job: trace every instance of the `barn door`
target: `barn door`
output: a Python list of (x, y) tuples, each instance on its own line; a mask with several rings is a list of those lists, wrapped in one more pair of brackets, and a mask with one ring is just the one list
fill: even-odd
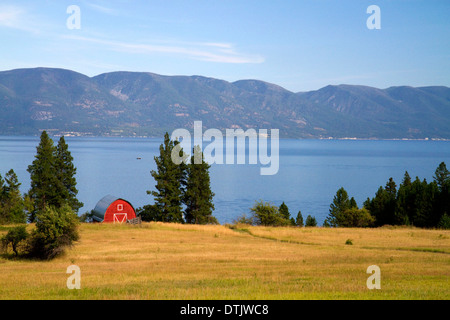
[(127, 221), (127, 213), (116, 213), (114, 214), (114, 218), (113, 222), (116, 223), (116, 222), (119, 223), (123, 223)]

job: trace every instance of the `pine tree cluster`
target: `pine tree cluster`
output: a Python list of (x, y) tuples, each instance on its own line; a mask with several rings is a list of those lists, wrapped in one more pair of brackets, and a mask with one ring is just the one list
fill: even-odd
[[(196, 224), (218, 224), (216, 218), (212, 215), (214, 208), (213, 200), (214, 194), (211, 190), (209, 171), (210, 165), (204, 161), (203, 154), (200, 147), (196, 146), (193, 150), (193, 154), (190, 160), (178, 144), (180, 142), (171, 140), (167, 132), (164, 138), (164, 143), (160, 145), (159, 156), (154, 157), (156, 165), (156, 170), (151, 170), (151, 175), (154, 179), (156, 183), (155, 190), (146, 192), (154, 197), (155, 204), (151, 205), (147, 205), (136, 210), (144, 221), (155, 221)], [(179, 163), (173, 160), (172, 154), (178, 152), (178, 157), (184, 160)], [(194, 159), (203, 159), (200, 163)]]
[(33, 162), (28, 168), (31, 180), (31, 186), (26, 196), (29, 202), (29, 221), (34, 222), (36, 214), (45, 210), (46, 207), (62, 208), (64, 205), (68, 205), (76, 213), (83, 205), (76, 197), (78, 192), (75, 179), (76, 169), (73, 163), (73, 159), (63, 136), (59, 139), (57, 146), (54, 146), (53, 140), (49, 137), (46, 131), (42, 131), (40, 142), (37, 148), (37, 153)]
[(413, 182), (408, 172), (406, 171), (402, 182), (398, 188), (393, 178), (389, 179), (384, 187), (380, 186), (372, 199), (368, 198), (364, 203), (363, 207), (359, 210), (353, 198), (349, 199), (347, 192), (344, 188), (340, 188), (337, 192), (330, 207), (330, 212), (324, 223), (324, 226), (339, 227), (377, 227), (385, 225), (409, 225), (428, 228), (450, 228), (450, 173), (443, 161), (436, 169), (433, 182), (428, 183), (426, 179), (420, 180), (418, 176)]

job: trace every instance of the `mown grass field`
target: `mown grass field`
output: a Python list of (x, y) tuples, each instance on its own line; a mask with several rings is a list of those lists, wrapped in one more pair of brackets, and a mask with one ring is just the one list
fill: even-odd
[[(262, 299), (266, 300), (277, 299), (289, 300), (302, 299), (450, 299), (450, 231), (407, 228), (347, 229), (311, 228), (278, 228), (244, 226), (203, 226), (155, 223), (144, 223), (140, 226), (96, 224), (81, 224), (80, 229), (81, 240), (63, 256), (50, 261), (33, 261), (16, 259), (4, 256), (0, 258), (0, 299), (160, 299), (164, 300), (181, 299)], [(369, 290), (365, 284), (369, 275), (365, 272), (370, 265), (379, 265), (381, 272), (381, 290)], [(81, 268), (81, 290), (69, 290), (66, 285), (69, 276), (66, 272), (68, 266), (74, 264)], [(353, 245), (345, 244), (349, 238)], [(0, 229), (0, 235), (7, 231)]]

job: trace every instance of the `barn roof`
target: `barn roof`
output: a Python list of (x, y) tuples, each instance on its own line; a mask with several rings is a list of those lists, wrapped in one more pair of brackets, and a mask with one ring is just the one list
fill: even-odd
[(110, 205), (114, 202), (118, 200), (122, 200), (127, 202), (133, 207), (127, 200), (111, 195), (107, 195), (100, 200), (95, 207), (93, 211), (93, 219), (98, 222), (102, 222), (104, 219), (106, 211)]

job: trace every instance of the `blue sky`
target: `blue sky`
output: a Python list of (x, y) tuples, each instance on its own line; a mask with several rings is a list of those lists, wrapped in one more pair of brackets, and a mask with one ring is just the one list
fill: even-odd
[[(257, 79), (277, 84), (294, 92), (315, 90), (330, 84), (359, 84), (383, 88), (400, 85), (420, 86), (437, 85), (450, 86), (450, 1), (446, 0), (270, 0), (195, 0), (133, 1), (115, 0), (77, 1), (49, 0), (17, 1), (1, 0), (0, 5), (0, 70), (35, 67), (53, 67), (69, 69), (91, 76), (112, 71), (141, 71), (169, 75), (200, 75), (232, 81), (244, 79)], [(370, 15), (366, 12), (369, 5), (378, 5), (381, 11), (381, 30), (369, 30), (365, 24)], [(71, 4), (80, 7), (80, 29), (69, 29), (66, 24), (68, 17), (67, 9)]]

